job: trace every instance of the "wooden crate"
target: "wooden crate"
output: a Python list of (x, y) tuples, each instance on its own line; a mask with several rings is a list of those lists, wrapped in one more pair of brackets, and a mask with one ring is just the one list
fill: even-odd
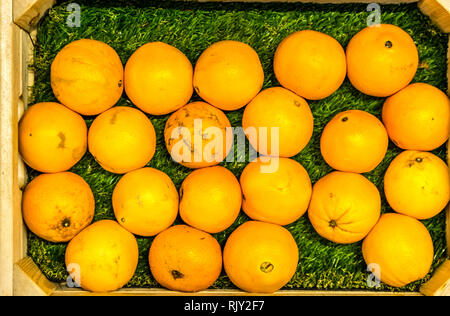
[[(56, 0), (2, 0), (0, 4), (0, 135), (1, 142), (0, 156), (0, 295), (96, 295), (79, 289), (68, 288), (64, 285), (49, 282), (30, 258), (26, 256), (26, 229), (23, 224), (21, 210), (21, 189), (25, 185), (26, 171), (18, 153), (18, 121), (27, 105), (28, 97), (28, 87), (33, 86), (33, 75), (28, 69), (28, 63), (32, 54), (32, 39), (36, 31), (36, 24), (48, 9), (54, 4)], [(447, 260), (435, 273), (431, 279), (420, 288), (420, 292), (337, 291), (326, 291), (282, 290), (271, 295), (410, 295), (450, 295), (450, 260)], [(450, 33), (450, 0), (421, 0), (417, 3), (421, 11), (432, 19), (443, 32)], [(162, 289), (122, 289), (109, 295), (192, 295), (189, 293), (174, 292)], [(250, 294), (237, 290), (206, 290), (195, 295), (229, 296)], [(339, 3), (360, 2), (371, 3), (371, 0), (283, 0), (287, 2), (296, 2)], [(450, 207), (446, 208), (446, 237), (448, 250), (450, 254)], [(400, 1), (390, 0), (376, 1), (382, 3), (417, 2), (413, 0)], [(267, 0), (248, 0), (252, 1), (269, 1)], [(215, 1), (228, 1), (226, 0), (211, 0)], [(447, 69), (448, 78), (450, 73)]]

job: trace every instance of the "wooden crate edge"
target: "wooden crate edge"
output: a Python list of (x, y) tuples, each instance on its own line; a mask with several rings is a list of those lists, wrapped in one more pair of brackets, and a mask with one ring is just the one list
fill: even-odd
[(418, 5), (419, 9), (433, 21), (443, 32), (448, 33), (450, 32), (450, 1), (446, 0), (419, 0)]
[(45, 12), (55, 4), (56, 0), (13, 0), (13, 18), (15, 23), (20, 26), (23, 30), (29, 31), (36, 25), (45, 13)]

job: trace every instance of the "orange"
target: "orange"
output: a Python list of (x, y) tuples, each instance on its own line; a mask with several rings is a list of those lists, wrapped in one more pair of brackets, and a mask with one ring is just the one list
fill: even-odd
[(43, 103), (38, 103), (28, 108), (22, 117), (19, 123), (19, 150), (25, 162), (32, 168), (39, 171), (48, 173), (66, 171), (76, 164), (85, 154), (87, 147), (87, 127), (85, 122), (81, 116), (60, 104), (51, 102), (45, 102)]
[(325, 161), (333, 168), (337, 170), (350, 172), (363, 173), (373, 170), (383, 159), (387, 150), (389, 141), (387, 132), (380, 120), (373, 115), (364, 111), (356, 110), (349, 110), (337, 114), (325, 127), (322, 133), (320, 141), (320, 147), (321, 153)]
[(381, 200), (379, 192), (375, 185), (363, 176), (359, 174), (346, 172), (334, 171), (318, 180), (314, 185), (311, 200), (308, 211), (308, 215), (311, 223), (319, 235), (331, 241), (342, 244), (353, 243), (362, 240), (369, 232), (376, 223), (380, 215), (381, 209)]
[(313, 132), (313, 116), (307, 102), (301, 97), (286, 89), (279, 87), (273, 87), (262, 91), (249, 103), (245, 109), (242, 120), (242, 126), (252, 146), (263, 155), (269, 155), (285, 157), (290, 157), (297, 154), (308, 144)]
[(185, 225), (176, 225), (162, 232), (156, 236), (151, 245), (149, 253), (149, 263), (152, 274), (156, 281), (164, 287), (172, 290), (188, 292), (194, 292), (203, 290), (208, 288), (216, 281), (220, 274), (222, 267), (222, 253), (219, 243), (210, 234)]
[(153, 236), (169, 227), (176, 219), (178, 212), (178, 193), (171, 179), (163, 172), (153, 168), (144, 168), (132, 171), (124, 175), (115, 186), (112, 197), (112, 203), (116, 219), (123, 227), (134, 234), (142, 236)]
[(111, 220), (102, 220), (92, 224), (86, 228), (71, 240), (66, 249), (65, 258), (66, 267), (73, 280), (84, 289), (95, 292), (108, 292), (116, 290), (124, 286), (132, 277), (137, 267), (139, 255), (138, 245), (135, 236), (115, 222)]
[(226, 115), (218, 109), (204, 102), (199, 101), (190, 103), (178, 110), (170, 116), (165, 125), (164, 135), (166, 147), (171, 155), (173, 160), (189, 168), (198, 168), (216, 165), (224, 160), (231, 148), (233, 139), (233, 133), (231, 129), (231, 125)]
[(156, 136), (154, 128), (151, 122), (144, 113), (134, 108), (123, 106), (117, 106), (101, 114), (95, 119), (90, 127), (88, 134), (88, 144), (89, 150), (99, 164), (107, 171), (120, 174), (144, 167), (152, 158), (155, 152), (156, 144)]
[(183, 221), (189, 225), (209, 233), (217, 233), (223, 231), (234, 223), (241, 209), (242, 197), (241, 188), (239, 182), (230, 170), (220, 166), (214, 166), (196, 170), (189, 174), (182, 183), (180, 190), (180, 215)]
[(27, 186), (23, 194), (22, 205), (23, 218), (28, 228), (36, 235), (48, 241), (55, 242), (66, 242), (70, 240), (89, 224), (91, 223), (94, 215), (95, 203), (93, 194), (88, 184), (79, 176), (70, 172), (60, 172), (62, 173), (42, 174), (33, 179)]
[(348, 77), (353, 86), (361, 92), (368, 95), (379, 97), (386, 97), (395, 93), (409, 84), (415, 75), (418, 65), (418, 53), (414, 42), (410, 35), (400, 28), (394, 25), (386, 24), (379, 24), (364, 28), (351, 39), (347, 47), (346, 53), (347, 59)]
[(57, 54), (51, 66), (51, 85), (56, 98), (63, 104), (75, 111), (83, 115), (96, 115), (108, 109), (117, 103), (123, 92), (123, 65), (118, 55), (113, 48), (102, 42), (89, 39), (81, 39), (68, 44)]
[(273, 66), (276, 77), (279, 83), (284, 87), (307, 99), (314, 100), (318, 100), (328, 97), (338, 89), (344, 81), (346, 74), (346, 59), (344, 50), (340, 44), (332, 37), (323, 33), (311, 30), (305, 30), (293, 33), (284, 39), (277, 48), (275, 53)]
[(224, 266), (226, 273), (234, 285), (247, 292), (260, 293), (271, 293), (276, 291), (288, 283), (296, 271), (299, 258), (299, 252), (297, 244), (289, 231), (281, 226), (269, 223), (254, 221), (248, 221), (243, 224), (233, 231), (226, 242), (223, 253)]
[(386, 100), (383, 106), (382, 116), (383, 122), (392, 141), (399, 147), (404, 149), (430, 151), (440, 146), (445, 143), (449, 136), (450, 130), (450, 105), (448, 96), (440, 90), (426, 83), (414, 83), (404, 88)]
[(362, 244), (362, 250), (365, 261), (374, 271), (376, 277), (379, 272), (379, 279), (390, 286), (401, 287), (414, 281), (424, 278), (429, 271), (433, 260), (433, 243), (429, 233), (424, 225), (419, 221), (411, 217), (399, 214), (391, 213), (387, 213), (382, 215), (379, 221), (364, 240)]
[(260, 60), (258, 55), (253, 48), (242, 42), (228, 40), (224, 40), (213, 44), (204, 51), (199, 58), (195, 66), (193, 79), (194, 89), (201, 98), (212, 105), (226, 111), (230, 111), (238, 109), (246, 105), (261, 90), (264, 79), (264, 74)]
[(241, 175), (240, 180), (243, 193), (243, 210), (251, 219), (283, 225), (287, 225), (295, 221), (299, 218), (306, 212), (311, 196), (312, 189), (309, 175), (302, 165), (294, 160), (287, 158), (271, 158), (263, 157), (249, 163), (244, 169)]
[(186, 56), (178, 49), (168, 44), (161, 42), (151, 42), (142, 46), (133, 53), (129, 59), (125, 67), (125, 90), (127, 95), (133, 103), (143, 111), (150, 114), (157, 115), (167, 114), (178, 109), (187, 103), (193, 94), (193, 69), (192, 65)]
[(390, 164), (384, 176), (384, 189), (387, 200), (389, 204), (396, 212), (411, 216), (420, 219), (427, 219), (436, 215), (443, 210), (449, 201), (450, 195), (449, 173), (447, 165), (440, 158), (429, 152), (411, 151), (404, 151), (397, 156)]

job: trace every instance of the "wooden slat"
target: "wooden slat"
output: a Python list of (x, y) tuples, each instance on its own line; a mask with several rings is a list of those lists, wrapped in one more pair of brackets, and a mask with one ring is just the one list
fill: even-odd
[(450, 32), (450, 0), (420, 0), (418, 4), (421, 11), (425, 14), (430, 17), (430, 18), (443, 32), (448, 33)]
[(428, 296), (450, 296), (450, 260), (445, 261), (435, 272), (432, 278), (427, 282), (422, 285), (420, 289), (420, 292)]
[(18, 262), (14, 267), (14, 289), (13, 294), (16, 296), (47, 296), (51, 294), (56, 288), (58, 285), (49, 281), (42, 273), (37, 266), (30, 257), (26, 257)]
[[(27, 31), (29, 31), (38, 23), (40, 19), (45, 13), (56, 1), (54, 0), (13, 0), (13, 10), (14, 22), (22, 28)], [(12, 1), (10, 0), (1, 0), (4, 1)]]

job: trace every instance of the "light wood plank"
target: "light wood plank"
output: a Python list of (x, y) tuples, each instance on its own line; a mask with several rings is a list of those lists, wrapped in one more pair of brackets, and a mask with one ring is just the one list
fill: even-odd
[(450, 296), (450, 260), (447, 260), (437, 269), (430, 280), (422, 285), (420, 289), (420, 292), (428, 296)]
[(56, 288), (58, 284), (48, 281), (47, 279), (42, 273), (37, 266), (30, 257), (26, 257), (14, 265), (14, 296), (47, 296), (51, 294)]
[(432, 20), (443, 32), (448, 33), (450, 32), (450, 0), (420, 0), (418, 4), (420, 10)]
[(53, 6), (56, 1), (54, 0), (13, 0), (13, 10), (14, 22), (26, 31), (30, 31), (36, 25), (47, 10)]

